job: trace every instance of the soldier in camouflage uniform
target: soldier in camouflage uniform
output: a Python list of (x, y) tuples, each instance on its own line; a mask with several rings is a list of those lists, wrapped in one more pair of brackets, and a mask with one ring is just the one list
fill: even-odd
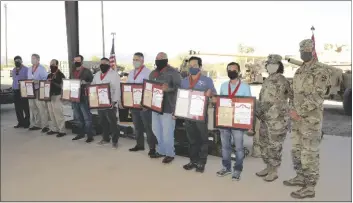
[(288, 131), (289, 115), (289, 110), (288, 97), (292, 102), (293, 95), (289, 81), (282, 75), (284, 70), (283, 64), (281, 63), (282, 57), (278, 55), (269, 55), (267, 61), (266, 68), (269, 74), (268, 78), (263, 83), (259, 99), (259, 106), (256, 111), (257, 116), (260, 121), (260, 134), (259, 142), (261, 150), (261, 155), (264, 162), (267, 166), (261, 171), (256, 173), (257, 176), (264, 177), (263, 179), (268, 182), (272, 182), (278, 178), (277, 170), (281, 163), (282, 151), (282, 146)]
[(294, 198), (300, 198), (315, 197), (315, 187), (319, 178), (319, 147), (321, 140), (321, 132), (323, 116), (323, 108), (324, 96), (329, 85), (330, 77), (330, 70), (323, 64), (317, 61), (312, 55), (313, 47), (313, 42), (311, 39), (307, 39), (300, 42), (300, 50), (301, 58), (304, 62), (303, 64), (296, 72), (293, 79), (293, 85), (294, 99), (292, 107), (291, 105), (290, 115), (292, 119), (292, 160), (297, 176), (289, 180), (282, 182), (288, 186), (302, 186), (302, 188), (290, 194)]

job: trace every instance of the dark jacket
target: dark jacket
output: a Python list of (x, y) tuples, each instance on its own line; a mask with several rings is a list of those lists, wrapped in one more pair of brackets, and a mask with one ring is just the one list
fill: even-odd
[(177, 90), (180, 86), (181, 82), (181, 76), (179, 72), (177, 70), (170, 66), (168, 66), (164, 72), (160, 73), (156, 78), (155, 75), (160, 71), (154, 70), (150, 73), (149, 78), (151, 80), (157, 81), (158, 82), (167, 83), (169, 87), (167, 91), (164, 92), (163, 103), (163, 113), (174, 113), (176, 101), (177, 94)]
[(47, 77), (47, 79), (51, 79), (51, 82), (50, 95), (61, 95), (63, 79), (65, 79), (65, 75), (59, 70), (58, 71), (55, 75), (52, 73), (50, 73)]
[[(84, 80), (85, 82), (90, 83), (93, 81), (93, 75), (91, 71), (89, 69), (85, 68), (81, 71), (81, 72), (79, 76), (80, 81), (81, 80)], [(86, 93), (85, 95), (86, 89), (87, 88), (89, 84), (82, 84), (81, 87), (81, 93), (80, 97), (82, 98), (83, 97), (87, 97)], [(74, 74), (76, 70), (75, 68), (74, 68), (71, 73), (70, 78), (71, 79), (77, 79), (74, 76)]]

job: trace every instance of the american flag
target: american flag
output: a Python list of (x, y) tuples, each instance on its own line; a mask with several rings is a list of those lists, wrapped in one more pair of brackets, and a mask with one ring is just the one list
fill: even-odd
[(311, 38), (313, 42), (313, 49), (312, 54), (314, 58), (314, 59), (318, 61), (318, 59), (315, 46), (315, 40), (314, 33), (312, 33), (312, 37)]
[(112, 47), (111, 49), (109, 61), (110, 61), (110, 66), (115, 69), (116, 68), (116, 64), (115, 51), (114, 40), (114, 36), (112, 42)]

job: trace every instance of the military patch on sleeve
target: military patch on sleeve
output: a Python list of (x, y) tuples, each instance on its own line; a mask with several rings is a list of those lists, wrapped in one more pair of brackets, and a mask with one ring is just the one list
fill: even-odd
[(326, 81), (327, 80), (327, 76), (325, 75), (324, 74), (321, 78), (322, 81)]

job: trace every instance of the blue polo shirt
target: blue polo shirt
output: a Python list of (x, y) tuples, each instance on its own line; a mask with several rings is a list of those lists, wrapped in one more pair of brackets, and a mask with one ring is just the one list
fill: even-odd
[[(210, 88), (213, 94), (217, 94), (217, 92), (214, 86), (213, 80), (210, 78), (206, 76), (201, 75), (198, 81), (195, 85), (193, 89), (201, 91), (206, 91)], [(180, 87), (185, 89), (189, 89), (190, 82), (189, 81), (189, 77), (185, 77), (181, 82), (181, 86)]]
[[(251, 91), (250, 87), (247, 83), (243, 82), (242, 81), (237, 92), (235, 95), (236, 96), (245, 96), (250, 97), (251, 95)], [(222, 83), (220, 90), (220, 95), (229, 95), (228, 92), (228, 87), (229, 81), (225, 81), (227, 82)], [(235, 84), (231, 84), (231, 94), (234, 91), (239, 82), (239, 81)]]

